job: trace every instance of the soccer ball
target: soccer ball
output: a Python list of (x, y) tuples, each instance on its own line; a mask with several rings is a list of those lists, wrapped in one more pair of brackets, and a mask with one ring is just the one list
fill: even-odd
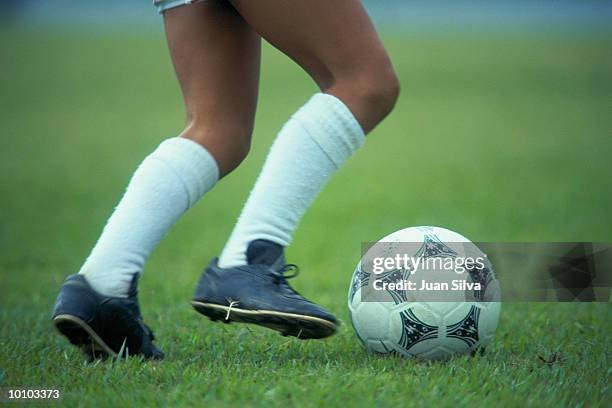
[(445, 360), (457, 354), (474, 353), (485, 348), (491, 341), (498, 324), (501, 304), (501, 291), (492, 266), (485, 254), (472, 242), (458, 233), (440, 227), (411, 227), (393, 233), (385, 237), (368, 249), (356, 267), (348, 293), (348, 305), (352, 324), (359, 339), (368, 351), (383, 354), (397, 354), (402, 356), (436, 360)]

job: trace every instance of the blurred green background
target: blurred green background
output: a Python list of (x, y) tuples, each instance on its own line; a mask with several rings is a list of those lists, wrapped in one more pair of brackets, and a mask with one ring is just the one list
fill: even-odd
[[(367, 355), (346, 323), (339, 335), (325, 342), (292, 342), (257, 328), (213, 325), (191, 311), (188, 302), (201, 269), (222, 248), (275, 135), (287, 118), (317, 90), (303, 72), (284, 56), (265, 46), (261, 92), (251, 156), (180, 221), (150, 259), (140, 289), (145, 318), (155, 331), (169, 359), (159, 365), (136, 362), (87, 364), (53, 331), (48, 317), (63, 277), (78, 270), (137, 165), (163, 139), (178, 134), (184, 121), (182, 101), (167, 53), (160, 21), (143, 1), (130, 10), (134, 19), (114, 21), (94, 9), (87, 20), (62, 7), (71, 2), (41, 3), (4, 23), (0, 34), (0, 386), (61, 386), (66, 392), (63, 403), (71, 405), (212, 405), (340, 405), (385, 406), (467, 404), (609, 406), (611, 310), (609, 304), (504, 304), (497, 338), (485, 356), (457, 359), (443, 365)], [(369, 138), (364, 148), (336, 175), (304, 219), (287, 256), (304, 270), (294, 284), (300, 292), (327, 306), (348, 324), (346, 292), (363, 241), (374, 241), (395, 230), (413, 225), (437, 225), (452, 229), (476, 241), (612, 241), (612, 171), (612, 30), (600, 25), (601, 13), (573, 13), (576, 2), (563, 2), (577, 19), (567, 22), (550, 10), (555, 24), (546, 24), (546, 8), (535, 23), (529, 11), (504, 17), (506, 2), (497, 14), (475, 13), (472, 2), (465, 2), (464, 14), (452, 14), (441, 7), (414, 6), (415, 15), (396, 14), (371, 6), (402, 83), (402, 95), (395, 111)], [(56, 10), (46, 17), (40, 10)]]

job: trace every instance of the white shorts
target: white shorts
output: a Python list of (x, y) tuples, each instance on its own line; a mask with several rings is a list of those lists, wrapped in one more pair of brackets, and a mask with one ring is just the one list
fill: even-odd
[(157, 9), (160, 14), (169, 9), (185, 5), (197, 3), (204, 0), (154, 0), (154, 5)]

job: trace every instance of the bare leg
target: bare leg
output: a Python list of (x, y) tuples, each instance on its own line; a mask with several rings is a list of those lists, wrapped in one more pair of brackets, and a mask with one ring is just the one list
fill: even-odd
[(211, 262), (199, 283), (192, 304), (196, 310), (214, 320), (254, 323), (300, 338), (323, 338), (331, 335), (337, 330), (338, 322), (332, 314), (294, 291), (286, 281), (284, 274), (289, 266), (285, 265), (284, 252), (302, 216), (332, 175), (364, 143), (365, 135), (390, 112), (397, 98), (399, 86), (388, 57), (367, 15), (358, 0), (230, 0), (244, 19), (262, 36), (302, 66), (312, 77), (324, 92), (314, 96), (292, 116), (280, 132), (271, 148), (263, 168), (228, 242), (217, 262)]
[(299, 64), (316, 82), (323, 91), (339, 98), (349, 107), (367, 133), (383, 119), (393, 108), (399, 92), (399, 85), (386, 52), (367, 14), (359, 0), (230, 0), (247, 22), (264, 38)]
[(221, 0), (208, 0), (201, 3), (180, 7), (166, 11), (164, 15), (165, 30), (173, 62), (184, 98), (187, 114), (186, 128), (180, 135), (202, 144), (217, 160), (222, 177), (233, 170), (248, 154), (257, 101), (260, 64), (260, 38), (228, 2)]
[(246, 21), (265, 38), (304, 68), (318, 84), (325, 95), (317, 95), (297, 112), (280, 132), (234, 230), (219, 259), (219, 265), (224, 268), (242, 265), (248, 262), (248, 248), (251, 242), (263, 239), (283, 247), (288, 245), (300, 219), (331, 176), (363, 143), (364, 135), (375, 127), (392, 109), (398, 96), (399, 85), (389, 59), (367, 14), (358, 0), (230, 0)]
[(169, 138), (145, 159), (134, 173), (126, 191), (106, 225), (97, 243), (78, 274), (68, 278), (61, 291), (53, 313), (53, 321), (60, 332), (95, 358), (102, 354), (114, 357), (123, 353), (155, 359), (163, 358), (163, 354), (153, 343), (153, 334), (143, 323), (136, 295), (136, 285), (149, 255), (180, 216), (214, 186), (220, 176), (226, 174), (238, 165), (248, 151), (256, 104), (259, 73), (260, 39), (228, 2), (217, 0), (209, 0), (202, 4), (176, 8), (164, 14), (169, 45), (187, 108), (187, 125), (180, 138)]

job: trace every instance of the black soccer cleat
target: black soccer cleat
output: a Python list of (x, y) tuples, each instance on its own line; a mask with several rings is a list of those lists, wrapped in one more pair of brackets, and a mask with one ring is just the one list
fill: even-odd
[(128, 298), (110, 297), (104, 296), (93, 290), (83, 275), (76, 274), (68, 277), (61, 289), (56, 301), (52, 316), (53, 325), (74, 345), (82, 349), (91, 361), (98, 358), (132, 356), (137, 355), (147, 359), (158, 360), (163, 359), (164, 353), (153, 344), (154, 336), (149, 327), (144, 324), (141, 314), (137, 297), (136, 276), (132, 283)]
[[(250, 323), (259, 325), (278, 331), (285, 336), (292, 336), (302, 339), (319, 339), (333, 335), (338, 329), (339, 324), (335, 317), (320, 306), (305, 299), (290, 286), (286, 279), (296, 277), (298, 270), (295, 265), (285, 265), (282, 247), (267, 240), (255, 240), (249, 246), (247, 253), (248, 265), (225, 269), (218, 267), (216, 258), (211, 262), (200, 279), (192, 303), (195, 310), (214, 321)], [(294, 272), (290, 276), (286, 272)]]

